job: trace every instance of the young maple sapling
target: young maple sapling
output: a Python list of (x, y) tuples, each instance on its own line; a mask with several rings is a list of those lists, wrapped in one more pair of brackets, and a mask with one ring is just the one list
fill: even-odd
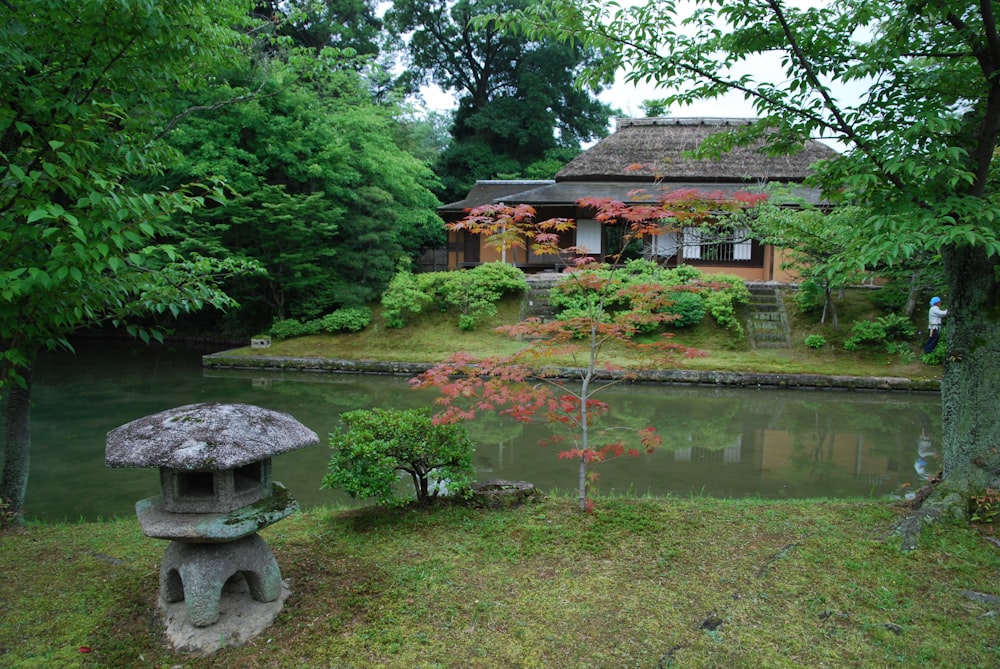
[[(640, 332), (660, 328), (678, 317), (666, 309), (673, 301), (672, 293), (661, 286), (621, 281), (624, 250), (635, 241), (646, 242), (658, 235), (676, 233), (684, 227), (718, 223), (726, 217), (760, 204), (767, 196), (741, 192), (731, 195), (684, 190), (663, 193), (646, 203), (629, 205), (619, 201), (591, 198), (578, 201), (578, 206), (593, 212), (593, 219), (620, 230), (619, 247), (600, 262), (585, 248), (559, 246), (560, 234), (573, 229), (576, 221), (562, 217), (536, 221), (536, 211), (528, 205), (487, 205), (469, 210), (467, 217), (447, 225), (447, 229), (481, 236), (506, 259), (509, 249), (529, 250), (533, 256), (550, 255), (565, 263), (560, 288), (577, 292), (585, 299), (570, 317), (546, 321), (534, 318), (498, 329), (527, 343), (513, 355), (478, 359), (460, 352), (410, 381), (417, 388), (439, 388), (437, 423), (450, 423), (472, 419), (481, 412), (495, 411), (527, 423), (539, 417), (564, 430), (555, 440), (567, 445), (557, 457), (578, 462), (578, 502), (581, 512), (593, 509), (589, 487), (598, 478), (591, 465), (622, 457), (651, 453), (661, 442), (652, 426), (636, 430), (600, 427), (611, 408), (595, 397), (602, 389), (625, 380), (644, 368), (678, 364), (681, 359), (701, 353), (672, 341), (668, 332), (655, 341), (635, 337)], [(630, 352), (629, 368), (605, 360), (609, 348)], [(624, 303), (629, 309), (611, 308)]]

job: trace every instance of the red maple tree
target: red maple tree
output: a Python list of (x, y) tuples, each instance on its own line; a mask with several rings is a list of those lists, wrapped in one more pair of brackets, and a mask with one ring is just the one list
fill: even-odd
[[(598, 262), (585, 248), (559, 247), (560, 234), (575, 227), (574, 219), (552, 218), (537, 222), (535, 209), (527, 205), (512, 206), (492, 204), (467, 210), (467, 216), (445, 227), (485, 237), (486, 244), (500, 250), (502, 258), (510, 248), (530, 249), (533, 255), (552, 255), (565, 264), (562, 287), (585, 295), (587, 308), (576, 317), (545, 321), (534, 317), (498, 330), (527, 343), (514, 355), (478, 358), (459, 352), (410, 381), (415, 388), (437, 387), (442, 394), (435, 401), (441, 408), (434, 420), (444, 423), (473, 419), (480, 411), (498, 412), (527, 423), (538, 417), (564, 429), (550, 441), (566, 445), (557, 457), (578, 462), (578, 500), (581, 511), (594, 508), (588, 493), (597, 476), (591, 465), (621, 457), (651, 453), (661, 442), (654, 429), (600, 428), (600, 420), (611, 408), (594, 396), (608, 386), (628, 379), (644, 367), (677, 365), (683, 358), (702, 355), (699, 351), (674, 343), (669, 332), (656, 341), (637, 341), (635, 335), (645, 326), (668, 323), (677, 317), (664, 310), (673, 301), (669, 293), (653, 285), (630, 285), (615, 278), (615, 270), (621, 266), (622, 254), (630, 242), (680, 230), (684, 226), (712, 223), (761, 203), (767, 196), (742, 192), (731, 194), (680, 190), (664, 192), (642, 204), (628, 204), (610, 199), (584, 198), (577, 205), (593, 212), (593, 219), (621, 230), (619, 248), (605, 260), (610, 273), (589, 272)], [(612, 343), (631, 350), (634, 359), (627, 368), (603, 361), (603, 355)], [(633, 306), (630, 310), (610, 312), (608, 304), (625, 300)], [(556, 367), (552, 361), (569, 359), (570, 365)]]

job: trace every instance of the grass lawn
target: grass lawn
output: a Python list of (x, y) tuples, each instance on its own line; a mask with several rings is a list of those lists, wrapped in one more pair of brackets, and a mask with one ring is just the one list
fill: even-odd
[[(156, 608), (159, 565), (166, 543), (143, 536), (134, 517), (100, 523), (37, 525), (0, 535), (0, 666), (10, 669), (120, 667), (345, 669), (390, 668), (582, 668), (1000, 667), (998, 544), (964, 523), (939, 522), (923, 532), (917, 551), (901, 552), (894, 526), (906, 509), (878, 500), (633, 499), (598, 498), (594, 514), (577, 513), (575, 500), (557, 495), (528, 506), (498, 511), (455, 505), (385, 509), (326, 508), (297, 514), (261, 532), (275, 553), (292, 594), (274, 625), (248, 644), (206, 658), (176, 654), (167, 647)], [(839, 307), (841, 331), (797, 311), (787, 295), (793, 347), (760, 351), (710, 322), (677, 333), (676, 341), (707, 353), (682, 363), (692, 369), (940, 378), (940, 368), (921, 364), (919, 357), (846, 351), (841, 347), (853, 320), (878, 315), (862, 291), (848, 291)], [(518, 302), (508, 301), (493, 322), (467, 333), (445, 314), (424, 315), (403, 330), (388, 330), (378, 322), (355, 335), (306, 337), (273, 343), (268, 355), (434, 362), (462, 349), (478, 356), (512, 352), (524, 344), (494, 333), (492, 327), (516, 319)], [(806, 334), (823, 334), (829, 345), (816, 351), (803, 345)], [(616, 361), (627, 365), (631, 360), (620, 351)]]
[(293, 592), (274, 625), (244, 647), (224, 649), (207, 658), (173, 654), (165, 646), (155, 607), (158, 565), (166, 543), (142, 536), (135, 518), (83, 525), (40, 525), (0, 537), (0, 610), (0, 665), (12, 669), (95, 667), (286, 668), (471, 668), (848, 667), (1000, 667), (996, 617), (1000, 604), (973, 594), (996, 595), (1000, 550), (969, 527), (941, 522), (923, 533), (918, 550), (902, 553), (892, 527), (901, 511), (890, 504), (870, 501), (778, 501), (695, 499), (601, 499), (595, 514), (577, 513), (573, 499), (557, 497), (516, 509), (496, 511), (456, 506), (401, 509), (327, 509), (297, 514), (263, 531)]

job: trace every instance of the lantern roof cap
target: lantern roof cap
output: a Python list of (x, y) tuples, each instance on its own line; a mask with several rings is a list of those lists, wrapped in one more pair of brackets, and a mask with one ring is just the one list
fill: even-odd
[(198, 403), (174, 408), (137, 419), (108, 432), (106, 443), (106, 465), (113, 467), (164, 467), (184, 470), (217, 471), (239, 467), (319, 442), (317, 434), (288, 414), (248, 404)]

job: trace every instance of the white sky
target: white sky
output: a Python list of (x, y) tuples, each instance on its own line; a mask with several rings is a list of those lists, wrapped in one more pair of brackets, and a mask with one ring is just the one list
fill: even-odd
[[(756, 118), (758, 115), (749, 101), (744, 99), (742, 94), (734, 92), (713, 100), (699, 101), (684, 107), (668, 107), (668, 116), (675, 118)], [(625, 83), (620, 76), (618, 82), (598, 96), (600, 100), (621, 111), (626, 118), (641, 118), (646, 116), (640, 105), (646, 100), (662, 98), (668, 93), (649, 84), (638, 87)], [(427, 88), (423, 89), (427, 109), (431, 111), (453, 111), (457, 105), (455, 98), (437, 88)], [(856, 90), (852, 91), (844, 89), (839, 92), (833, 91), (842, 101), (851, 102), (856, 100), (860, 91)], [(839, 151), (843, 151), (844, 147), (840, 143), (829, 140), (820, 140)]]
[[(758, 117), (750, 102), (744, 99), (742, 94), (734, 92), (711, 101), (700, 101), (684, 107), (671, 106), (668, 110), (669, 116), (677, 118), (698, 117), (753, 118)], [(640, 118), (646, 116), (640, 105), (646, 100), (665, 97), (669, 92), (649, 84), (642, 84), (637, 87), (624, 82), (623, 77), (619, 76), (617, 82), (598, 96), (600, 100), (621, 111), (624, 116)], [(457, 104), (454, 96), (433, 87), (423, 89), (426, 107), (429, 111), (443, 111), (456, 109)], [(748, 63), (745, 70), (759, 80), (768, 80), (766, 73), (771, 72), (783, 76), (778, 55), (763, 56), (757, 61)], [(842, 102), (851, 107), (864, 92), (866, 85), (857, 84), (851, 88), (841, 87), (832, 89), (833, 94)], [(825, 4), (828, 0), (791, 0), (791, 4), (804, 6)], [(645, 0), (617, 0), (623, 5), (647, 2)], [(842, 149), (834, 142), (826, 142), (835, 148)]]
[[(600, 100), (623, 112), (625, 117), (645, 117), (641, 105), (645, 100), (663, 98), (667, 93), (650, 85), (637, 88), (619, 79), (617, 83), (598, 96)], [(744, 100), (741, 95), (734, 94), (718, 100), (701, 102), (682, 108), (670, 107), (670, 115), (677, 117), (756, 117), (756, 113), (748, 101)], [(425, 108), (429, 111), (451, 111), (457, 107), (456, 98), (436, 87), (426, 87), (421, 90), (425, 100)]]

